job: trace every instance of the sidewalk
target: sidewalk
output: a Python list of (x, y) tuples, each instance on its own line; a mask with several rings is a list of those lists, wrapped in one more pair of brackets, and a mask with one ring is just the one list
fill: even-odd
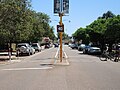
[[(0, 64), (4, 64), (8, 63), (9, 59), (9, 57), (8, 52), (0, 52)], [(14, 51), (12, 57), (11, 55), (11, 60), (16, 59), (16, 57)]]
[[(8, 55), (4, 56), (1, 56), (0, 54), (0, 61), (9, 60), (9, 56)], [(11, 58), (12, 59), (16, 58), (16, 56), (14, 55), (12, 55)]]

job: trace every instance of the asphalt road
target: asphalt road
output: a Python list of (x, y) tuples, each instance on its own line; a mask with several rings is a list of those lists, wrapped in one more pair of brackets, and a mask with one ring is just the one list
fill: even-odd
[(54, 65), (50, 64), (53, 63), (55, 59), (54, 60), (55, 53), (56, 55), (57, 48), (54, 48), (48, 49), (36, 54), (23, 59), (21, 62), (14, 63), (0, 66), (0, 90), (120, 90), (120, 62), (104, 61), (100, 61), (98, 57), (89, 55), (85, 55), (80, 52), (76, 50), (71, 49), (67, 46), (65, 46), (65, 51), (67, 54), (69, 58), (66, 60), (68, 60), (70, 64), (68, 65)]

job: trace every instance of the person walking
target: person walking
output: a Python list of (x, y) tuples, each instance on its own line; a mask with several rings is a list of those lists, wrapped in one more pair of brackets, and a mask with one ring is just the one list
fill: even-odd
[(115, 50), (115, 60), (113, 61), (118, 62), (120, 53), (119, 49), (119, 45), (116, 45)]

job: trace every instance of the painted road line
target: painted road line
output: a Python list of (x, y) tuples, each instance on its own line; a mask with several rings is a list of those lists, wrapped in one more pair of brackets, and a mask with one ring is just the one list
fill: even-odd
[(6, 69), (2, 69), (2, 71), (14, 71), (27, 70), (43, 70), (48, 69), (52, 69), (54, 67), (42, 67), (40, 68), (16, 68)]

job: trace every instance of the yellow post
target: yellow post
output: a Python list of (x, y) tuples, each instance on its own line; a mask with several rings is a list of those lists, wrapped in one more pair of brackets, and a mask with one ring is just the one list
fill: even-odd
[[(64, 33), (60, 32), (60, 62), (62, 62), (62, 34)], [(61, 13), (59, 14), (60, 20), (60, 24), (62, 27), (62, 18), (63, 14)]]

